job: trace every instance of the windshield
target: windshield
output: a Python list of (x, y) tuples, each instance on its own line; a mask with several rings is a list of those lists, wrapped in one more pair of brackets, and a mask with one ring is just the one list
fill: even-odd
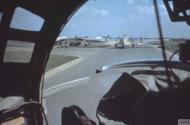
[[(159, 32), (158, 34), (157, 22), (152, 1), (142, 1), (124, 0), (114, 1), (98, 0), (96, 1), (89, 1), (75, 13), (66, 25), (57, 39), (49, 60), (47, 67), (45, 87), (51, 87), (59, 83), (63, 83), (85, 77), (91, 76), (95, 74), (96, 69), (106, 65), (114, 64), (131, 61), (144, 60), (144, 61), (151, 60), (163, 60), (163, 56), (160, 47)], [(167, 59), (169, 58), (174, 51), (178, 50), (178, 44), (186, 41), (189, 37), (189, 28), (185, 22), (174, 23), (170, 21), (167, 11), (162, 1), (158, 1), (159, 12), (160, 14), (163, 34), (166, 50)], [(178, 60), (177, 54), (172, 60)]]
[[(72, 91), (73, 96), (77, 96), (76, 98), (80, 100), (85, 95), (76, 95), (77, 91), (83, 90), (88, 91), (90, 90), (78, 88), (78, 90), (65, 89), (75, 85), (71, 83), (87, 79), (95, 75), (97, 69), (103, 66), (126, 62), (133, 61), (163, 60), (157, 24), (153, 3), (151, 0), (150, 1), (120, 0), (113, 0), (109, 1), (105, 0), (99, 0), (93, 1), (89, 1), (76, 12), (65, 26), (57, 39), (51, 54), (49, 61), (47, 65), (44, 86), (45, 92), (55, 89), (55, 93), (62, 91)], [(166, 9), (162, 1), (158, 1), (158, 5), (164, 41), (165, 44), (167, 60), (178, 48), (179, 43), (182, 43), (189, 39), (190, 30), (186, 23), (182, 22), (176, 23), (171, 22)], [(58, 98), (62, 99), (55, 103), (62, 103), (63, 95), (66, 102), (62, 105), (68, 106), (72, 99), (60, 93), (58, 95), (49, 93), (46, 101), (47, 113), (55, 110), (51, 103), (56, 100), (51, 98)], [(81, 101), (75, 101), (85, 109), (87, 106), (83, 105)], [(180, 58), (176, 54), (171, 60), (177, 60)], [(58, 122), (50, 118), (50, 123)], [(51, 112), (50, 117), (57, 115)], [(92, 81), (88, 81), (89, 85)], [(63, 90), (61, 86), (65, 86)], [(93, 118), (94, 115), (89, 115)], [(50, 98), (52, 94), (54, 97)], [(56, 87), (61, 89), (56, 89)]]

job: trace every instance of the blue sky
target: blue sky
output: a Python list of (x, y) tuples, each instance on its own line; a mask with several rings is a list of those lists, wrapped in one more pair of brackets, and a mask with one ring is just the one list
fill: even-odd
[[(104, 36), (109, 35), (114, 37), (121, 36), (125, 33), (132, 37), (140, 37), (138, 36), (147, 37), (158, 37), (157, 27), (156, 22), (153, 4), (151, 0), (89, 0), (86, 4), (75, 13), (71, 19), (67, 24), (64, 29), (59, 36), (87, 36), (91, 37), (100, 36)], [(190, 37), (190, 28), (185, 22), (181, 22), (173, 23), (170, 20), (164, 5), (160, 0), (158, 2), (162, 23), (164, 35), (166, 37)]]
[[(86, 4), (81, 7), (73, 16), (65, 26), (63, 30), (59, 36), (67, 36), (71, 37), (76, 36), (86, 36), (90, 37), (103, 36), (111, 35), (109, 36), (116, 37), (121, 36), (125, 33), (130, 37), (158, 37), (157, 27), (156, 22), (153, 4), (151, 0), (89, 0)], [(163, 27), (163, 32), (165, 37), (176, 37), (174, 38), (183, 37), (190, 38), (190, 27), (184, 22), (179, 22), (175, 23), (171, 22), (168, 15), (164, 5), (160, 0), (158, 0), (158, 4), (160, 12), (162, 25)], [(23, 9), (17, 8), (17, 11), (14, 16), (11, 25), (12, 28), (28, 29), (36, 31), (40, 30), (41, 26), (43, 23), (43, 19), (27, 12)], [(0, 12), (0, 19), (2, 14)]]

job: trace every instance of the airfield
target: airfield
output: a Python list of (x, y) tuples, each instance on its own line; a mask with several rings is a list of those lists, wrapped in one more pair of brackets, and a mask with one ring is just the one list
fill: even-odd
[[(69, 63), (59, 67), (55, 70), (50, 71), (45, 77), (44, 86), (44, 105), (46, 113), (48, 117), (48, 121), (52, 124), (61, 124), (61, 109), (66, 106), (73, 105), (77, 105), (83, 108), (89, 117), (94, 120), (97, 121), (95, 117), (95, 112), (98, 102), (96, 102), (96, 99), (91, 99), (92, 95), (95, 97), (99, 98), (99, 96), (92, 92), (99, 90), (98, 94), (99, 93), (104, 93), (107, 91), (100, 89), (101, 85), (82, 84), (82, 85), (77, 84), (77, 85), (71, 83), (80, 80), (84, 80), (96, 75), (95, 70), (103, 66), (127, 61), (140, 60), (147, 60), (158, 59), (162, 60), (163, 59), (162, 55), (161, 50), (158, 46), (145, 43), (145, 44), (133, 48), (129, 47), (123, 48), (115, 48), (114, 46), (104, 47), (69, 47), (63, 48), (55, 47), (52, 52), (59, 54), (70, 55), (79, 57), (77, 61), (73, 61)], [(166, 53), (168, 58), (172, 55), (168, 50)], [(179, 57), (175, 57), (176, 61)]]

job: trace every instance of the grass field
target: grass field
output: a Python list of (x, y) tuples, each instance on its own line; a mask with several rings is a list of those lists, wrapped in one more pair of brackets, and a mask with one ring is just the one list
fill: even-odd
[(78, 58), (78, 57), (71, 56), (57, 55), (50, 55), (50, 57), (47, 64), (46, 69), (46, 71), (50, 71), (49, 70), (61, 65), (62, 65), (69, 62), (74, 60)]

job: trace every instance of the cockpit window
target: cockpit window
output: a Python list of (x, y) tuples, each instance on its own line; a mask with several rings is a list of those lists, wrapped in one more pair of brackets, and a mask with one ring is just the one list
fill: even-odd
[(40, 17), (34, 14), (27, 10), (20, 7), (17, 7), (14, 12), (14, 13), (10, 26), (12, 28), (24, 30), (33, 31), (40, 31), (41, 28), (44, 22), (44, 21), (45, 20)]
[[(156, 60), (163, 60), (157, 24), (157, 20), (155, 14), (155, 9), (152, 1), (143, 1), (125, 0), (115, 1), (98, 0), (94, 1), (89, 1), (74, 14), (65, 26), (61, 33), (59, 35), (55, 42), (55, 45), (51, 55), (66, 56), (70, 58), (70, 56), (75, 57), (75, 60), (68, 61), (67, 63), (59, 64), (53, 63), (57, 68), (60, 64), (62, 68), (59, 67), (59, 70), (54, 70), (54, 75), (46, 81), (45, 82), (45, 86), (54, 86), (54, 83), (62, 83), (71, 81), (77, 79), (94, 75), (95, 71), (99, 68), (103, 66), (121, 63), (123, 62), (143, 60), (145, 61)], [(160, 18), (163, 34), (163, 38), (165, 43), (166, 53), (167, 59), (169, 59), (172, 53), (179, 49), (179, 43), (183, 43), (189, 39), (189, 34), (190, 30), (185, 22), (179, 22), (175, 23), (171, 22), (169, 15), (163, 1), (158, 1), (158, 5)], [(176, 55), (171, 59), (177, 60), (180, 58)], [(45, 73), (49, 75), (49, 72)], [(63, 77), (62, 74), (66, 74)]]
[(35, 44), (31, 42), (29, 42), (17, 41), (9, 40), (8, 39), (7, 44), (5, 51), (4, 58), (3, 58), (4, 60), (2, 61), (7, 62), (11, 62), (24, 63), (28, 63), (30, 62), (34, 47)]

